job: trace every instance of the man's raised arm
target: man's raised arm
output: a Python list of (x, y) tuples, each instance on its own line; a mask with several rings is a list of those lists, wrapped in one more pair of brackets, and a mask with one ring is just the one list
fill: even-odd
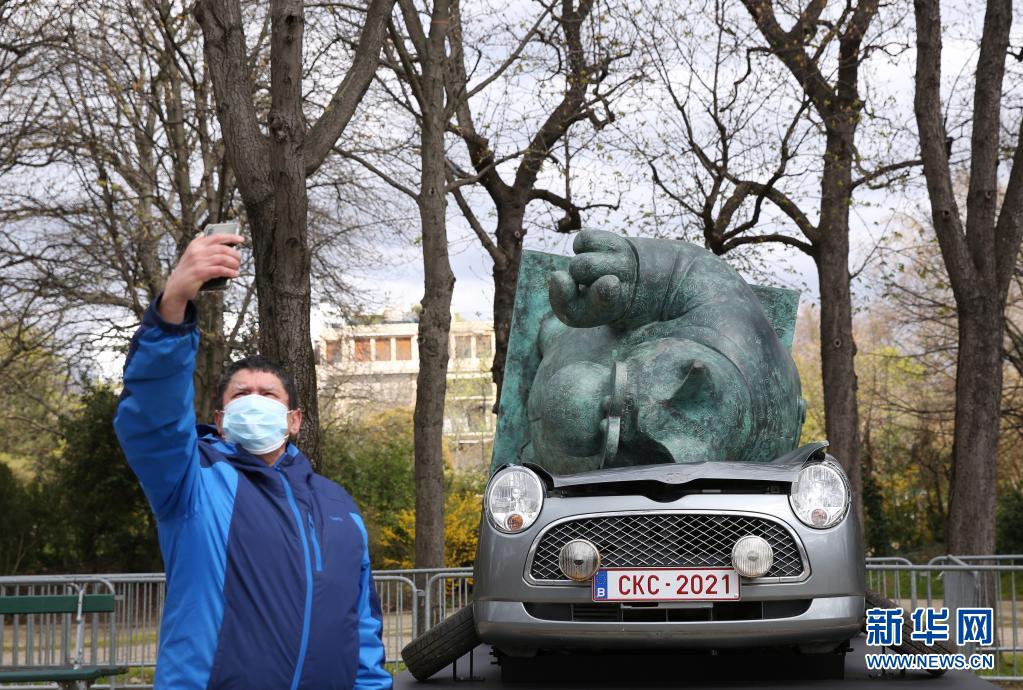
[(197, 438), (195, 428), (193, 376), (199, 337), (194, 305), (190, 305), (204, 281), (219, 277), (237, 278), (241, 257), (230, 244), (241, 244), (245, 239), (234, 234), (196, 238), (188, 247), (168, 280), (164, 291), (147, 310), (140, 327), (132, 339), (124, 371), (124, 386), (114, 423), (118, 437), (129, 463), (139, 479), (158, 520), (163, 521), (187, 514), (193, 506), (198, 468)]

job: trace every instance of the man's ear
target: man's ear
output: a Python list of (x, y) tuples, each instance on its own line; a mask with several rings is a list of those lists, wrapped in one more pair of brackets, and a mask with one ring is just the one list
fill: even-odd
[(216, 410), (214, 413), (214, 423), (217, 428), (219, 434), (222, 438), (224, 435), (223, 422), (224, 418), (224, 414), (223, 410)]
[(299, 408), (297, 408), (288, 412), (288, 432), (290, 436), (297, 436), (301, 427), (303, 416), (303, 411)]

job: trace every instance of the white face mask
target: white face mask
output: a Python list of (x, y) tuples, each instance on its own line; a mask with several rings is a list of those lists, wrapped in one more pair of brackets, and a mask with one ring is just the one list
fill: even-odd
[(268, 453), (280, 447), (288, 439), (288, 409), (284, 404), (262, 395), (251, 394), (232, 400), (224, 409), (223, 428), (226, 440), (240, 445), (249, 452), (255, 455)]

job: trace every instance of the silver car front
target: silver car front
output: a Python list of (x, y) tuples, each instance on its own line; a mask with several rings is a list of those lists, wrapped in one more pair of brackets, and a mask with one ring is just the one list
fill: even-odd
[(862, 543), (857, 520), (849, 515), (848, 482), (822, 444), (811, 444), (770, 463), (702, 463), (621, 468), (557, 477), (536, 468), (511, 467), (512, 481), (496, 472), (488, 489), (475, 570), (475, 624), (481, 640), (510, 655), (530, 655), (541, 649), (685, 647), (720, 648), (793, 646), (805, 652), (833, 651), (859, 632), (863, 616), (864, 576)]

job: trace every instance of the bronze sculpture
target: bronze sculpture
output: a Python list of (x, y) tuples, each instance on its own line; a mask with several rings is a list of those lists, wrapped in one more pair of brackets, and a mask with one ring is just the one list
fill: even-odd
[(581, 472), (606, 467), (675, 462), (728, 461), (769, 462), (797, 446), (804, 414), (798, 374), (788, 351), (798, 296), (790, 291), (750, 287), (725, 261), (696, 245), (678, 241), (624, 237), (607, 232), (586, 229), (575, 238), (573, 259), (531, 252), (523, 261), (493, 464), (533, 462), (554, 473)]

